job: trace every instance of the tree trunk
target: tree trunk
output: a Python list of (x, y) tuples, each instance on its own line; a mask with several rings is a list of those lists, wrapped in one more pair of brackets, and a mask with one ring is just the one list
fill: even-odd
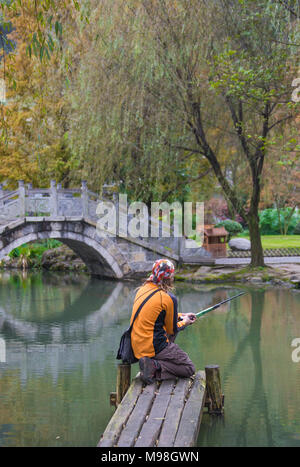
[(257, 210), (250, 210), (247, 217), (249, 228), (250, 237), (251, 243), (251, 260), (250, 267), (256, 267), (265, 266), (264, 262), (264, 258), (262, 245), (260, 233), (259, 228), (259, 219)]
[(281, 235), (283, 235), (281, 219), (280, 206), (279, 202), (276, 201), (276, 206), (278, 221), (279, 231)]
[(288, 234), (288, 230), (291, 220), (296, 209), (296, 204), (291, 210), (289, 214), (288, 213), (286, 218), (284, 215), (284, 235), (286, 235)]

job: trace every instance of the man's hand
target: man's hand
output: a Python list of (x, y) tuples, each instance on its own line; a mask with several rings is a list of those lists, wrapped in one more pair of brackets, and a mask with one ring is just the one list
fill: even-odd
[(193, 313), (186, 313), (188, 314), (183, 314), (181, 317), (185, 325), (189, 325), (194, 323), (196, 320), (197, 319), (195, 314)]

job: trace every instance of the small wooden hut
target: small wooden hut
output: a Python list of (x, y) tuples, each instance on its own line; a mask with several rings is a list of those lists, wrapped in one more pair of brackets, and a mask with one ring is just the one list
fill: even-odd
[(203, 247), (215, 257), (227, 257), (227, 250), (226, 245), (227, 239), (229, 234), (224, 227), (219, 227), (217, 228), (212, 225), (204, 225), (204, 240)]

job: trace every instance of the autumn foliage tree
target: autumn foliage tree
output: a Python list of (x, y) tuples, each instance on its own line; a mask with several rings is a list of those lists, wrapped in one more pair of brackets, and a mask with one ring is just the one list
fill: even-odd
[[(6, 102), (2, 107), (2, 117), (3, 131), (0, 143), (0, 180), (6, 180), (13, 186), (20, 179), (38, 186), (48, 186), (50, 178), (54, 178), (59, 182), (63, 182), (67, 187), (71, 182), (71, 173), (73, 166), (72, 154), (68, 146), (67, 135), (69, 114), (65, 94), (67, 87), (66, 79), (68, 75), (64, 62), (68, 58), (66, 50), (69, 41), (58, 36), (53, 43), (52, 52), (48, 59), (44, 60), (28, 53), (28, 39), (36, 27), (36, 13), (33, 2), (28, 2), (21, 11), (10, 11), (6, 14), (14, 27), (13, 38), (16, 45), (15, 50), (6, 57), (6, 67), (2, 69), (6, 84)], [(64, 24), (66, 36), (70, 31), (74, 33), (76, 26), (76, 20), (72, 16), (72, 12), (66, 9), (56, 13)]]

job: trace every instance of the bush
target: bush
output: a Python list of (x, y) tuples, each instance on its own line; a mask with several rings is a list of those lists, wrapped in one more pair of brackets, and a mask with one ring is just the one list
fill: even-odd
[(241, 224), (235, 221), (229, 220), (230, 219), (226, 220), (225, 220), (217, 224), (215, 227), (224, 227), (227, 231), (229, 233), (229, 237), (230, 239), (233, 235), (237, 235), (239, 233), (243, 232), (243, 228)]
[(50, 249), (61, 247), (62, 243), (55, 239), (47, 239), (49, 240), (29, 244), (25, 244), (13, 250), (9, 253), (9, 258), (21, 258), (19, 257), (29, 258), (36, 262), (40, 261), (42, 257), (44, 252)]
[(300, 235), (300, 221), (296, 226), (294, 230), (294, 234)]
[[(271, 208), (263, 210), (259, 214), (260, 223), (259, 223), (261, 235), (280, 235), (284, 225), (284, 218), (288, 215), (292, 208), (287, 207), (289, 208), (281, 209), (281, 217), (279, 225), (278, 213), (276, 209), (271, 209)], [(286, 234), (293, 234), (297, 224), (300, 219), (299, 213), (295, 211), (290, 221), (288, 229)]]
[(259, 221), (260, 231), (261, 235), (269, 235), (280, 234), (280, 229), (278, 219), (278, 215), (276, 209), (266, 209), (260, 212), (259, 211), (259, 215), (260, 223)]
[(20, 249), (18, 248), (16, 248), (10, 252), (8, 256), (11, 258), (19, 258), (20, 256)]

